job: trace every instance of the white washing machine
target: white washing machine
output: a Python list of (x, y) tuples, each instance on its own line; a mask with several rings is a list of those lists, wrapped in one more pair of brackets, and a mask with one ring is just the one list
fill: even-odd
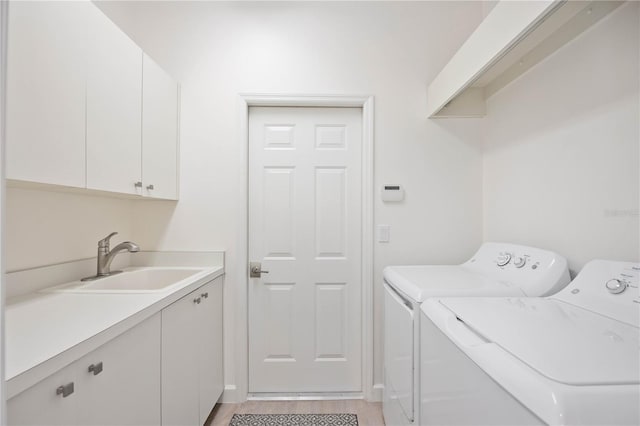
[(566, 259), (552, 252), (524, 246), (502, 243), (484, 243), (470, 260), (460, 265), (440, 266), (433, 265), (411, 266), (391, 266), (384, 269), (385, 306), (384, 327), (384, 386), (383, 409), (386, 424), (392, 426), (420, 424), (419, 414), (420, 352), (420, 304), (429, 297), (464, 296), (538, 296), (554, 294), (570, 282)]
[(431, 299), (422, 304), (422, 324), (421, 425), (516, 425), (539, 424), (564, 425), (640, 425), (640, 292), (638, 287), (640, 264), (597, 260), (587, 264), (573, 282), (558, 294), (547, 298), (453, 298)]

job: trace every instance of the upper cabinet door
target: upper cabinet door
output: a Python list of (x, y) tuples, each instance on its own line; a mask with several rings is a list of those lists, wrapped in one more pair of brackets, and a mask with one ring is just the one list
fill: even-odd
[(87, 188), (123, 193), (141, 194), (140, 187), (135, 184), (141, 181), (142, 59), (142, 50), (96, 7), (92, 5), (89, 9), (89, 44), (87, 86)]
[(177, 199), (178, 189), (178, 84), (150, 58), (145, 54), (143, 60), (142, 149), (143, 156), (142, 169), (143, 195), (156, 198)]
[(89, 6), (88, 2), (11, 2), (9, 17), (8, 57), (6, 153), (7, 157), (6, 168), (7, 178), (77, 187), (85, 187), (85, 93), (87, 41), (87, 17)]

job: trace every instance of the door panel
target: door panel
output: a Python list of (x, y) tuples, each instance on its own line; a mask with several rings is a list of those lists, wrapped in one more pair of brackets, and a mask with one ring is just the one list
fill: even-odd
[(143, 53), (142, 126), (142, 168), (143, 194), (150, 197), (177, 200), (178, 194), (178, 87), (175, 81), (147, 55)]
[(270, 271), (259, 278), (251, 278), (249, 291), (250, 323), (249, 392), (338, 392), (361, 391), (361, 135), (362, 117), (360, 108), (303, 108), (257, 107), (249, 111), (249, 256), (251, 261), (261, 262), (263, 270)]
[(223, 319), (222, 313), (223, 287), (223, 279), (220, 277), (201, 288), (199, 292), (203, 300), (198, 310), (198, 319), (200, 352), (199, 367), (199, 424), (204, 424), (210, 413), (223, 391), (223, 353), (222, 349), (223, 333), (222, 323)]
[[(82, 403), (78, 408), (79, 424), (87, 426), (94, 425), (117, 425), (124, 426), (159, 425), (161, 412), (160, 376), (161, 322), (160, 314), (156, 314), (143, 322), (80, 359), (76, 364), (79, 372), (78, 388)], [(96, 375), (88, 371), (88, 365), (102, 362), (105, 369)]]
[(86, 140), (87, 188), (124, 193), (138, 194), (135, 183), (141, 181), (142, 155), (141, 143), (142, 121), (142, 50), (94, 5), (91, 6), (88, 20), (91, 30), (88, 42), (89, 47), (86, 102)]
[(85, 105), (87, 69), (87, 19), (89, 6), (88, 2), (25, 2), (15, 1), (10, 4), (9, 21), (7, 75), (7, 85), (6, 172), (7, 178), (85, 188)]
[[(79, 390), (75, 388), (78, 376), (76, 366), (72, 364), (55, 373), (28, 389), (7, 401), (7, 425), (38, 425), (59, 426), (81, 425), (78, 418)], [(65, 397), (56, 393), (56, 389), (71, 382), (74, 383), (74, 392)]]
[(346, 283), (334, 284), (320, 284), (316, 283), (315, 330), (315, 356), (316, 360), (331, 361), (345, 361), (347, 354), (347, 343), (346, 339), (347, 319), (347, 302)]
[(197, 332), (198, 328), (198, 318), (197, 314), (198, 304), (194, 303), (194, 298), (197, 297), (194, 292), (163, 309), (161, 315), (162, 336), (161, 343), (161, 384), (162, 388), (161, 415), (162, 425), (199, 425), (199, 363), (198, 342), (200, 338)]
[(293, 192), (294, 186), (295, 172), (294, 168), (274, 168), (266, 167), (263, 174), (264, 214), (264, 221), (270, 225), (264, 229), (265, 256), (271, 258), (294, 257), (293, 221), (294, 215), (294, 196)]

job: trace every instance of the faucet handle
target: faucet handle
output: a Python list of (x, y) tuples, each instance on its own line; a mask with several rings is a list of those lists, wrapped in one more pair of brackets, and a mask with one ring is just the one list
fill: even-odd
[(107, 247), (108, 249), (109, 245), (109, 240), (114, 236), (118, 234), (118, 232), (113, 232), (111, 233), (103, 239), (98, 242), (98, 246), (102, 248)]

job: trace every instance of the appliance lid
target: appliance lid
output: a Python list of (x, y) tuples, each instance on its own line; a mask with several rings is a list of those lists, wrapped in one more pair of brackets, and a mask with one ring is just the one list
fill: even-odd
[(525, 295), (517, 284), (506, 280), (492, 279), (465, 265), (418, 265), (416, 266), (389, 266), (384, 269), (383, 275), (386, 282), (416, 302), (421, 303), (428, 297), (499, 296), (521, 296)]
[(496, 344), (549, 379), (572, 385), (597, 385), (640, 384), (640, 337), (639, 328), (557, 300), (540, 298), (452, 298), (439, 301), (470, 328), (485, 339)]

